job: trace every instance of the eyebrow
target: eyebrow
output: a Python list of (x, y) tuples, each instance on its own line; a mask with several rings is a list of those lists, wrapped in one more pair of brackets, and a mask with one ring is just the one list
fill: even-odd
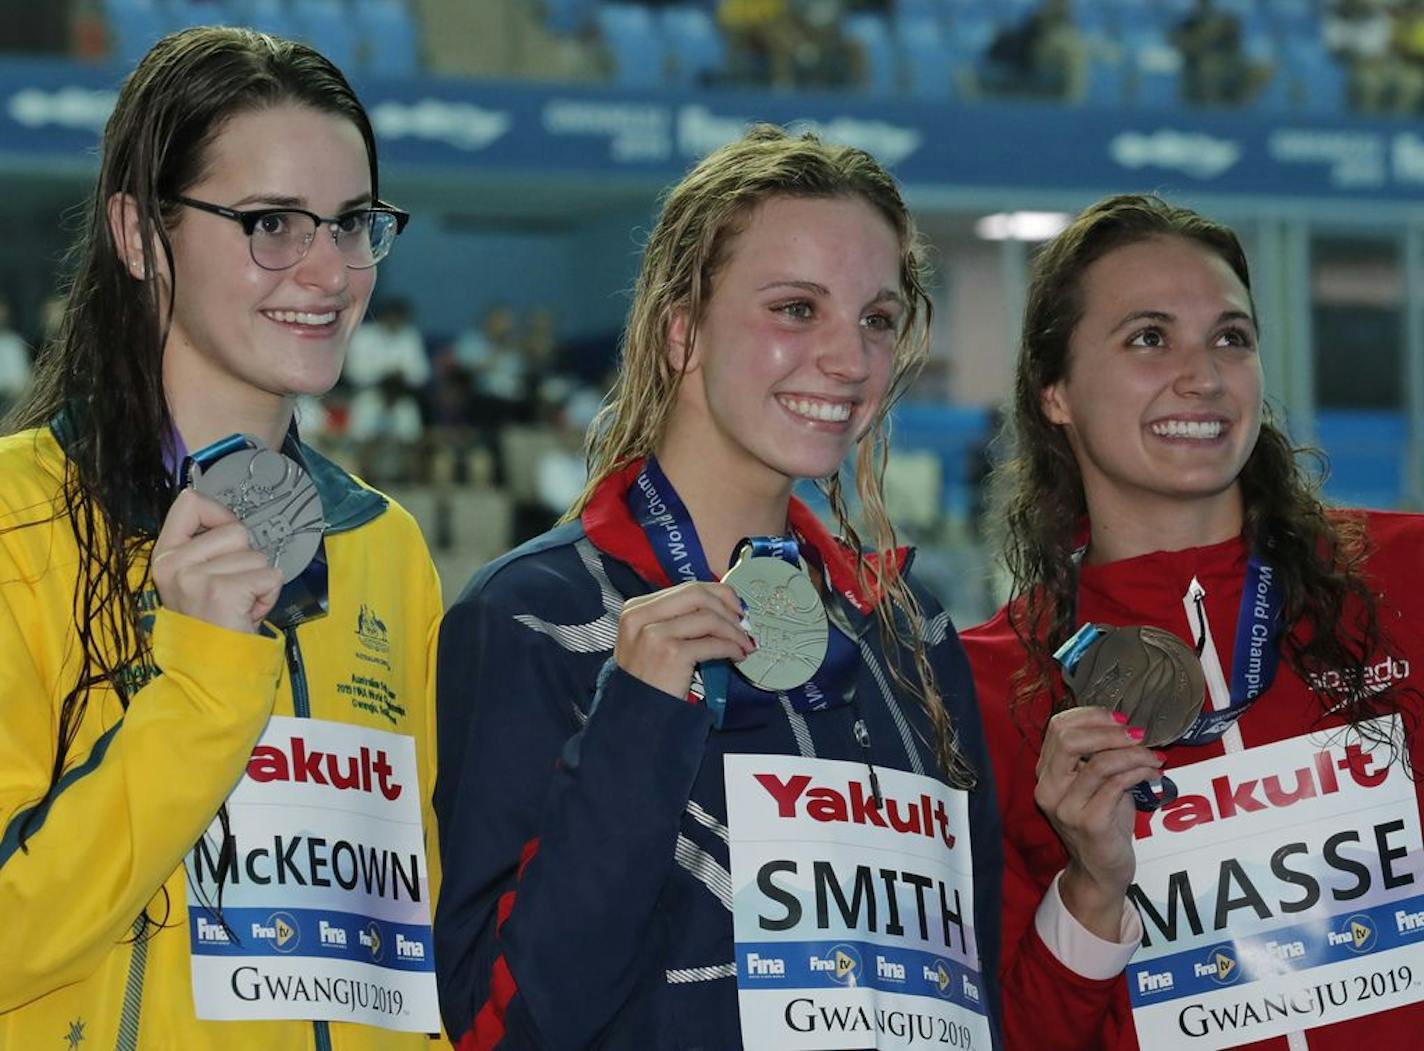
[[(302, 197), (261, 192), (248, 195), (231, 205), (234, 209), (251, 204), (265, 204), (278, 208), (290, 208), (308, 210), (307, 198)], [(342, 203), (336, 211), (340, 214), (361, 206), (370, 204), (373, 200), (372, 195), (367, 192)]]
[[(1176, 321), (1176, 316), (1168, 312), (1149, 310), (1133, 311), (1126, 315), (1110, 330), (1110, 334), (1115, 333), (1133, 323), (1144, 320), (1148, 320), (1169, 323)], [(1221, 312), (1214, 323), (1219, 324), (1232, 321), (1244, 321), (1254, 326), (1256, 321), (1250, 314), (1235, 309)]]
[[(776, 280), (760, 286), (756, 291), (760, 292), (778, 288), (792, 288), (820, 296), (830, 296), (830, 291), (827, 287), (816, 282), (797, 280)], [(883, 288), (870, 299), (869, 303), (877, 303), (885, 301), (891, 301), (902, 307), (906, 304), (903, 295), (895, 289)]]

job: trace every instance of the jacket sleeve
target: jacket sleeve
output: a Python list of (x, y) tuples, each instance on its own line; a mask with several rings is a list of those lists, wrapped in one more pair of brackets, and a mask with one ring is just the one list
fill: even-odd
[(1034, 801), (1037, 754), (1009, 710), (1008, 699), (1015, 661), (1022, 650), (1007, 640), (996, 645), (975, 641), (970, 647), (1003, 824), (1003, 888), (1000, 971), (1004, 1041), (1007, 1048), (1032, 1047), (1037, 1051), (1088, 1051), (1102, 1046), (1104, 1028), (1119, 979), (1096, 980), (1076, 973), (1058, 959), (1039, 934), (1034, 920), (1053, 879), (1067, 859), (1060, 842)]
[[(32, 648), (31, 641), (57, 629), (54, 623), (26, 624), (39, 613), (17, 607), (18, 599), (32, 594), (22, 584), (0, 589), (0, 831), (0, 1013), (86, 977), (129, 930), (135, 918), (182, 860), (237, 782), (272, 709), (283, 661), (279, 640), (233, 632), (166, 610), (157, 611), (153, 631), (153, 658), (163, 672), (134, 694), (126, 712), (103, 729), (87, 752), (72, 753), (55, 794), (40, 808), (55, 754), (59, 703), (72, 684), (75, 661), (56, 669), (46, 667), (47, 653), (60, 647)], [(115, 706), (104, 690), (95, 689), (85, 721), (95, 725)], [(30, 815), (27, 841), (20, 842), (20, 825)]]
[[(442, 626), (438, 669), (440, 772), (436, 795), (444, 880), (434, 925), (442, 1012), (447, 1029), (463, 1049), (569, 1048), (589, 1046), (640, 982), (654, 907), (672, 866), (680, 818), (700, 764), (711, 722), (708, 711), (643, 684), (608, 661), (592, 683), (597, 658), (569, 652), (495, 607), (504, 606), (478, 591), (451, 610)], [(578, 720), (592, 693), (591, 711), (581, 729)]]

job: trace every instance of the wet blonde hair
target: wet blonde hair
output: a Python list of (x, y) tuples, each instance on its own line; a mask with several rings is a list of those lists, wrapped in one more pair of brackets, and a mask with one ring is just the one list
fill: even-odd
[[(973, 769), (961, 753), (924, 647), (924, 615), (903, 576), (895, 571), (896, 534), (886, 513), (881, 483), (888, 449), (887, 414), (927, 357), (932, 306), (924, 287), (928, 270), (923, 244), (891, 175), (863, 150), (824, 143), (811, 133), (794, 136), (773, 125), (755, 125), (739, 140), (710, 153), (664, 196), (660, 215), (645, 247), (620, 350), (619, 372), (607, 400), (590, 430), (587, 446), (588, 483), (564, 519), (577, 518), (604, 478), (653, 453), (664, 436), (689, 354), (678, 367), (668, 353), (668, 328), (678, 311), (689, 318), (687, 342), (691, 349), (717, 274), (751, 213), (762, 203), (777, 197), (862, 199), (883, 216), (895, 232), (900, 246), (900, 287), (906, 304), (886, 394), (875, 420), (859, 441), (855, 459), (856, 490), (878, 559), (859, 561), (857, 572), (863, 590), (889, 600), (877, 602), (876, 613), (895, 683), (919, 699), (934, 730), (936, 759), (950, 783), (967, 788), (977, 780)], [(842, 536), (858, 552), (862, 545), (848, 512), (840, 473), (816, 482), (827, 498)], [(900, 667), (906, 647), (913, 657), (913, 675)]]

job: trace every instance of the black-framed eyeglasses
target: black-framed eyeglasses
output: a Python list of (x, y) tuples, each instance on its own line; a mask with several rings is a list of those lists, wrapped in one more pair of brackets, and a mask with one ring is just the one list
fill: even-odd
[(334, 217), (323, 217), (307, 210), (287, 207), (237, 210), (183, 196), (170, 198), (176, 203), (222, 217), (240, 224), (248, 238), (251, 257), (258, 266), (271, 271), (287, 270), (305, 257), (320, 227), (327, 226), (349, 269), (365, 269), (374, 266), (388, 254), (395, 240), (409, 221), (409, 213), (379, 201), (371, 206), (351, 210)]

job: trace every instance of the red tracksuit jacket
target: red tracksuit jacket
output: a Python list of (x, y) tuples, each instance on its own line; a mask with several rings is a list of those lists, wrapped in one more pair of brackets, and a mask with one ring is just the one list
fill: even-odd
[[(1041, 1051), (1100, 1048), (1122, 1051), (1159, 1046), (1165, 1034), (1136, 1031), (1125, 976), (1103, 981), (1087, 980), (1056, 961), (1034, 928), (1034, 911), (1053, 878), (1067, 862), (1067, 854), (1034, 799), (1035, 767), (1049, 700), (1037, 697), (1026, 713), (1010, 713), (1011, 677), (1023, 662), (1023, 653), (1002, 608), (990, 621), (961, 634), (970, 659), (990, 747), (1003, 818), (1006, 862), (1001, 970), (1006, 1046)], [(1111, 564), (1082, 567), (1077, 620), (1117, 625), (1150, 625), (1170, 630), (1192, 645), (1197, 631), (1182, 602), (1193, 576), (1206, 588), (1205, 609), (1221, 664), (1229, 680), (1248, 551), (1240, 539), (1187, 551), (1157, 552)], [(1368, 511), (1366, 520), (1372, 547), (1366, 571), (1380, 601), (1380, 619), (1387, 641), (1371, 665), (1373, 677), (1407, 687), (1401, 698), (1414, 770), (1424, 770), (1419, 718), (1424, 684), (1424, 516)], [(1246, 750), (1341, 724), (1339, 719), (1323, 716), (1320, 700), (1282, 660), (1272, 686), (1237, 723)], [(1369, 1051), (1424, 1046), (1424, 1002), (1414, 1002), (1341, 1022), (1317, 1015), (1302, 1025), (1309, 1051)], [(1167, 749), (1167, 770), (1223, 755), (1220, 741), (1198, 746), (1177, 745)], [(1250, 871), (1267, 871), (1274, 843), (1262, 843), (1260, 858), (1240, 858)], [(1386, 989), (1383, 997), (1372, 997), (1365, 982), (1366, 995), (1386, 1005), (1408, 999), (1409, 992)], [(1285, 1051), (1286, 1037), (1235, 1045)], [(1413, 993), (1424, 997), (1424, 967), (1414, 966)], [(1188, 1028), (1200, 1028), (1205, 1014), (1198, 1008), (1186, 1015)], [(1232, 1039), (1230, 1026), (1213, 1027), (1212, 1039)], [(1424, 774), (1417, 774), (1415, 800), (1424, 800)], [(1044, 967), (1056, 970), (1056, 983), (1043, 985)], [(1354, 1001), (1359, 982), (1340, 992)], [(1360, 828), (1368, 833), (1368, 817), (1360, 816)], [(1394, 862), (1402, 870), (1412, 863), (1407, 859)], [(1279, 899), (1263, 891), (1272, 908)]]

